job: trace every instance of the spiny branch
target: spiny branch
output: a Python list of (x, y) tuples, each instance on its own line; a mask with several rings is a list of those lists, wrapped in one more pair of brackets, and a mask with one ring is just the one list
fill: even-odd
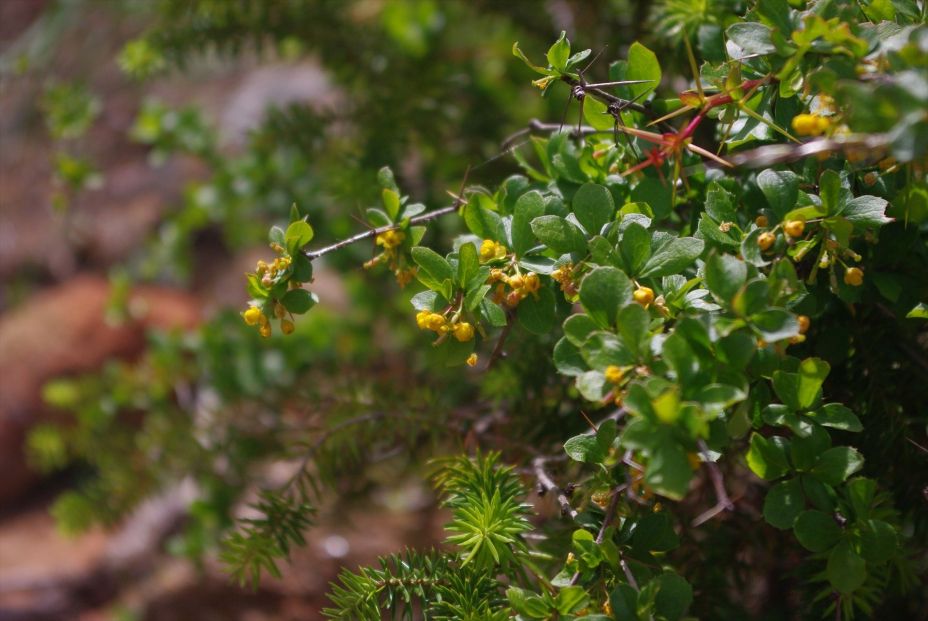
[[(388, 225), (380, 227), (373, 228), (325, 247), (311, 251), (306, 251), (305, 254), (311, 261), (315, 259), (360, 241), (375, 237), (380, 234), (397, 228), (397, 225)], [(409, 224), (418, 224), (432, 220), (456, 211), (464, 202), (456, 200), (455, 204), (448, 206), (423, 214), (414, 217), (409, 220)]]
[(565, 491), (557, 485), (546, 471), (544, 467), (547, 460), (545, 457), (536, 457), (532, 463), (536, 478), (543, 493), (556, 493), (556, 499), (561, 508), (562, 514), (568, 516), (572, 519), (576, 520), (578, 515), (578, 511), (572, 507)]
[(734, 509), (734, 503), (732, 502), (725, 489), (723, 476), (720, 469), (716, 463), (708, 459), (709, 448), (701, 439), (698, 444), (701, 453), (707, 457), (706, 463), (716, 496), (716, 504), (711, 508), (694, 519), (692, 525), (696, 527), (711, 519), (723, 511)]

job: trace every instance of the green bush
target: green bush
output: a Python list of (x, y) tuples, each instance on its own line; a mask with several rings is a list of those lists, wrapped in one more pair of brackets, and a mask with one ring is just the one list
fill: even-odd
[[(406, 446), (400, 469), (429, 461), (438, 496), (451, 514), (443, 547), (385, 557), (379, 566), (343, 571), (325, 614), (337, 619), (379, 619), (385, 610), (437, 619), (606, 619), (911, 617), (928, 605), (921, 592), (928, 522), (923, 495), (928, 247), (928, 39), (924, 3), (902, 0), (845, 3), (789, 1), (694, 3), (671, 0), (655, 5), (652, 22), (674, 54), (634, 41), (598, 83), (608, 63), (588, 49), (576, 53), (563, 33), (546, 52), (513, 46), (557, 116), (565, 102), (579, 110), (578, 123), (534, 123), (511, 151), (522, 171), (483, 186), (470, 185), (445, 208), (408, 197), (388, 167), (379, 171), (379, 204), (364, 211), (369, 228), (350, 238), (324, 206), (296, 204), (269, 237), (276, 256), (248, 275), (244, 328), (226, 313), (192, 339), (164, 339), (140, 362), (60, 393), (83, 419), (62, 443), (48, 426), (32, 439), (39, 461), (55, 467), (66, 449), (93, 462), (99, 472), (80, 496), (68, 496), (58, 512), (83, 524), (92, 498), (106, 522), (173, 477), (194, 473), (204, 492), (178, 549), (194, 557), (221, 540), (222, 558), (241, 583), (256, 583), (264, 570), (275, 574), (314, 516), (322, 489), (351, 478), (357, 490), (382, 451)], [(119, 57), (126, 70), (138, 75), (186, 59), (196, 33), (221, 49), (261, 35), (286, 44), (290, 19), (317, 19), (335, 3), (255, 3), (251, 12), (200, 1), (198, 18), (156, 30)], [(395, 53), (420, 60), (431, 45), (440, 4), (397, 2), (383, 8), (383, 31)], [(374, 253), (363, 278), (349, 271), (352, 311), (336, 317), (312, 294), (314, 265), (344, 253), (359, 263), (358, 246)], [(262, 490), (257, 519), (233, 525), (233, 508), (264, 462), (297, 454), (301, 468), (285, 485)], [(209, 148), (209, 132), (190, 120), (202, 141), (140, 129), (145, 141), (169, 152), (186, 149), (214, 162), (221, 197), (234, 191), (235, 163)], [(208, 440), (169, 389), (182, 379), (214, 392), (229, 411)], [(411, 356), (408, 372), (378, 371), (373, 328), (393, 339), (382, 350)], [(295, 441), (286, 408), (268, 402), (313, 404), (318, 414)], [(293, 145), (291, 174), (342, 166)], [(113, 473), (138, 447), (157, 448), (166, 459)], [(418, 132), (428, 141), (430, 121), (412, 114), (399, 125), (370, 131)], [(378, 273), (390, 273), (404, 289), (395, 303), (385, 301)], [(469, 154), (437, 152), (427, 163), (436, 174)], [(113, 415), (131, 405), (149, 411), (140, 429)], [(360, 159), (392, 159), (379, 135)], [(141, 477), (126, 496), (112, 495), (116, 476)], [(335, 29), (317, 42), (324, 61), (341, 32)], [(749, 591), (766, 579), (774, 590), (758, 605)], [(370, 97), (404, 88), (396, 79), (370, 89)], [(208, 463), (222, 454), (233, 467), (219, 474)], [(278, 187), (276, 172), (246, 202)], [(167, 111), (146, 107), (144, 129)], [(281, 220), (290, 201), (279, 197), (271, 217)], [(287, 139), (270, 124), (264, 145)], [(172, 223), (188, 234), (197, 218)], [(480, 19), (452, 2), (446, 11)], [(535, 511), (549, 501), (561, 516)], [(271, 419), (256, 423), (251, 414), (271, 411)], [(99, 400), (115, 383), (124, 390)]]

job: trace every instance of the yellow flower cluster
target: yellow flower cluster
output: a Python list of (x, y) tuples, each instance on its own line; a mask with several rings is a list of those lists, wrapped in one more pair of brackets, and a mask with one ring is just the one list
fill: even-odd
[(271, 287), (274, 280), (291, 266), (292, 260), (288, 255), (276, 258), (270, 265), (262, 260), (257, 261), (255, 274), (261, 279), (261, 284), (265, 287)]
[(562, 291), (569, 300), (575, 300), (579, 292), (573, 276), (573, 263), (568, 263), (556, 269), (551, 274), (552, 279), (559, 284)]
[(416, 266), (405, 269), (397, 269), (395, 272), (395, 276), (398, 284), (401, 288), (405, 288), (415, 277), (417, 270)]
[(417, 271), (417, 267), (405, 267), (407, 261), (399, 256), (398, 249), (406, 239), (406, 233), (397, 229), (391, 229), (378, 234), (375, 238), (375, 244), (383, 248), (383, 252), (363, 264), (364, 269), (371, 269), (382, 263), (386, 264), (393, 273), (399, 286), (403, 288), (413, 280)]
[[(242, 313), (243, 318), (246, 324), (250, 326), (258, 326), (259, 333), (262, 337), (267, 338), (271, 336), (272, 330), (270, 322), (268, 318), (260, 308), (256, 306), (252, 306)], [(293, 322), (284, 318), (286, 311), (280, 303), (275, 303), (274, 308), (274, 313), (276, 317), (280, 319), (281, 332), (286, 335), (292, 334), (295, 328)]]
[[(489, 283), (498, 283), (494, 292), (493, 301), (498, 304), (505, 303), (509, 308), (514, 308), (525, 298), (530, 295), (536, 296), (541, 284), (539, 276), (535, 273), (517, 274), (510, 276), (499, 269), (495, 269), (490, 272)], [(510, 290), (506, 290), (507, 284)]]
[[(466, 342), (474, 339), (474, 329), (473, 325), (465, 321), (459, 321), (449, 322), (446, 317), (442, 314), (430, 311), (420, 311), (416, 316), (417, 325), (420, 329), (433, 331), (440, 335), (451, 334), (460, 342)], [(476, 357), (473, 362), (476, 364)]]
[(492, 260), (505, 258), (508, 253), (507, 247), (495, 241), (488, 239), (484, 239), (481, 245), (479, 253), (480, 261), (485, 263)]
[(827, 117), (822, 116), (815, 114), (798, 114), (792, 120), (792, 128), (799, 136), (818, 136), (826, 132), (831, 127), (831, 120)]
[(393, 250), (402, 244), (405, 239), (405, 233), (396, 229), (392, 229), (376, 235), (375, 243), (388, 251)]

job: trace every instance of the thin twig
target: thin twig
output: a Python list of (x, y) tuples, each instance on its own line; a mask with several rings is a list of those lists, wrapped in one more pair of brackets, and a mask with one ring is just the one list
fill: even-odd
[(512, 312), (507, 312), (507, 322), (500, 332), (498, 339), (485, 368), (484, 371), (490, 370), (494, 365), (503, 355), (503, 348), (506, 340), (511, 330), (514, 320)]
[(709, 450), (704, 441), (699, 440), (698, 444), (700, 451), (707, 457), (706, 464), (715, 493), (716, 499), (716, 504), (711, 508), (698, 516), (693, 520), (692, 525), (696, 527), (713, 518), (723, 511), (734, 509), (734, 505), (727, 493), (724, 486), (724, 480), (721, 471), (716, 463), (708, 459), (708, 454)]
[[(324, 255), (360, 241), (371, 238), (390, 230), (396, 229), (397, 225), (388, 225), (371, 229), (325, 247), (311, 251), (306, 251), (305, 254), (311, 261)], [(455, 204), (448, 206), (423, 214), (414, 217), (409, 220), (409, 224), (416, 224), (429, 221), (456, 211), (464, 202), (456, 200)]]
[(569, 499), (563, 489), (559, 487), (545, 470), (544, 466), (546, 461), (546, 457), (538, 457), (533, 460), (533, 468), (536, 478), (544, 493), (556, 493), (556, 499), (561, 508), (562, 514), (570, 517), (571, 519), (576, 520), (579, 512), (571, 506)]

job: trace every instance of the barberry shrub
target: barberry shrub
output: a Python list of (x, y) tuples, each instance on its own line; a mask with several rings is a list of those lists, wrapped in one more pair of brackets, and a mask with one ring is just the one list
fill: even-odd
[[(248, 275), (244, 322), (263, 337), (295, 332), (325, 307), (312, 292), (314, 262), (354, 244), (373, 248), (367, 278), (390, 273), (409, 301), (405, 322), (420, 331), (405, 346), (425, 349), (446, 391), (481, 413), (463, 419), (424, 405), (416, 389), (398, 391), (406, 409), (341, 412), (303, 455), (300, 470), (283, 486), (265, 489), (255, 507), (263, 517), (235, 525), (225, 536), (222, 557), (240, 582), (255, 582), (300, 544), (322, 485), (389, 443), (409, 443), (417, 456), (431, 456), (434, 486), (450, 516), (441, 548), (385, 556), (377, 567), (345, 568), (330, 594), (329, 618), (379, 619), (388, 614), (437, 619), (659, 619), (760, 617), (764, 615), (894, 618), (923, 614), (928, 514), (925, 509), (925, 337), (928, 291), (928, 33), (925, 4), (910, 0), (859, 2), (760, 0), (756, 2), (693, 3), (671, 0), (656, 5), (654, 25), (673, 54), (658, 54), (636, 41), (611, 65), (589, 50), (575, 51), (563, 33), (544, 55), (513, 45), (513, 54), (537, 74), (534, 86), (578, 110), (577, 122), (534, 123), (531, 136), (510, 151), (522, 170), (492, 187), (465, 186), (450, 206), (430, 209), (406, 196), (388, 168), (379, 172), (380, 204), (365, 211), (370, 229), (345, 240), (315, 248), (309, 219), (294, 207), (288, 225), (270, 229), (275, 258)], [(284, 442), (263, 447), (260, 457), (280, 457), (288, 448)], [(475, 382), (480, 390), (457, 393), (462, 382)], [(438, 222), (445, 234), (430, 236), (426, 225)]]

